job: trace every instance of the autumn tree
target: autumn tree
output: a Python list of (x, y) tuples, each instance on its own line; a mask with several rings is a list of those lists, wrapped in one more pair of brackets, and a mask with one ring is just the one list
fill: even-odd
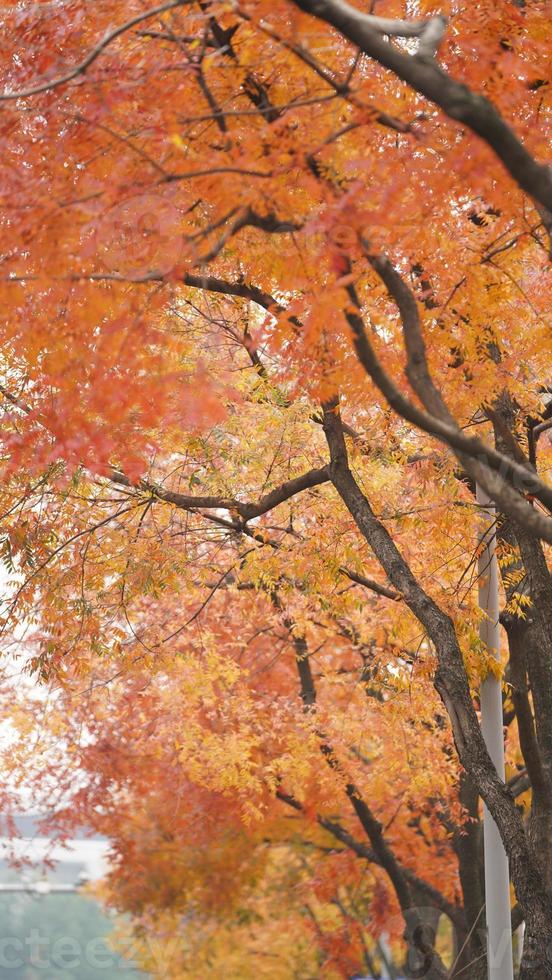
[[(22, 735), (40, 731), (40, 741), (23, 738), (20, 750), (7, 752), (2, 766), (24, 777), (27, 789), (43, 811), (51, 807), (52, 785), (58, 802), (47, 823), (49, 833), (71, 837), (74, 827), (86, 823), (112, 840), (114, 862), (103, 897), (133, 916), (138, 933), (130, 948), (146, 965), (164, 949), (178, 976), (196, 975), (202, 956), (214, 963), (225, 957), (227, 975), (245, 976), (255, 965), (256, 950), (268, 947), (267, 975), (293, 976), (292, 963), (307, 965), (308, 975), (349, 976), (378, 960), (377, 943), (383, 931), (392, 939), (399, 962), (404, 922), (396, 893), (388, 885), (387, 868), (412, 895), (413, 906), (403, 908), (412, 941), (409, 964), (424, 973), (432, 964), (431, 935), (441, 913), (455, 934), (458, 975), (481, 954), (481, 930), (468, 937), (469, 914), (455, 852), (465, 848), (459, 864), (474, 885), (478, 872), (477, 822), (465, 828), (450, 733), (422, 679), (427, 669), (413, 651), (401, 650), (381, 618), (378, 634), (363, 643), (359, 604), (350, 594), (341, 614), (359, 622), (354, 642), (318, 608), (315, 624), (305, 631), (313, 650), (305, 661), (306, 637), (294, 637), (270, 604), (242, 582), (219, 588), (198, 621), (181, 639), (148, 654), (157, 615), (169, 635), (181, 620), (184, 597), (167, 595), (149, 607), (146, 621), (128, 610), (141, 643), (127, 638), (123, 652), (88, 660), (87, 678), (64, 675), (63, 690), (47, 708), (24, 697), (11, 714)], [(350, 795), (344, 769), (324, 760), (346, 762), (346, 774), (386, 828), (377, 852), (363, 839), (354, 809), (346, 805)], [(303, 710), (297, 695), (297, 673), (306, 674), (317, 695), (317, 715)], [(509, 756), (513, 772), (519, 756), (515, 743)], [(142, 547), (152, 548), (148, 528), (143, 530)], [(186, 616), (197, 612), (193, 595)], [(159, 580), (168, 588), (166, 566)]]
[[(88, 688), (105, 692), (124, 675), (132, 692), (145, 669), (175, 710), (186, 711), (176, 665), (208, 621), (205, 677), (224, 675), (224, 651), (250, 622), (276, 621), (297, 675), (292, 695), (275, 646), (276, 677), (259, 690), (254, 667), (240, 668), (239, 641), (230, 658), (240, 678), (193, 702), (189, 720), (196, 737), (188, 757), (184, 731), (178, 737), (188, 779), (225, 797), (221, 757), (235, 768), (232, 794), (248, 793), (253, 810), (276, 805), (305, 816), (319, 803), (318, 821), (341, 799), (341, 844), (383, 870), (415, 948), (423, 925), (418, 914), (423, 857), (411, 863), (385, 831), (389, 797), (361, 755), (367, 716), (393, 718), (393, 692), (406, 686), (413, 700), (398, 699), (414, 743), (432, 737), (439, 750), (419, 757), (430, 783), (410, 802), (413, 821), (433, 810), (456, 847), (462, 897), (460, 917), (448, 886), (428, 902), (450, 916), (476, 959), (481, 898), (470, 832), (454, 835), (458, 798), (474, 821), (483, 798), (502, 834), (526, 935), (522, 979), (552, 977), (552, 757), (551, 586), (547, 555), (552, 538), (548, 421), (549, 324), (547, 319), (552, 177), (546, 164), (550, 27), (542, 4), (406, 5), (389, 1), (368, 12), (338, 0), (140, 3), (86, 5), (74, 0), (6, 9), (2, 26), (13, 42), (2, 53), (3, 329), (2, 358), (5, 560), (15, 579), (3, 616), (7, 638), (26, 619), (32, 632), (33, 667), (71, 697)], [(477, 714), (477, 685), (490, 664), (477, 639), (473, 557), (480, 528), (473, 492), (476, 481), (496, 503), (504, 589), (505, 724), (519, 735), (523, 781), (505, 787), (488, 757)], [(461, 764), (459, 797), (448, 799), (438, 768), (452, 766), (451, 739)], [(222, 735), (208, 739), (210, 700), (220, 704)], [(514, 800), (525, 779), (532, 791), (526, 820)], [(264, 759), (260, 783), (248, 785), (250, 762), (259, 751)], [(447, 975), (436, 950), (431, 951), (428, 976)], [(256, 724), (277, 738), (261, 751)], [(389, 727), (381, 738), (393, 755), (395, 736)]]

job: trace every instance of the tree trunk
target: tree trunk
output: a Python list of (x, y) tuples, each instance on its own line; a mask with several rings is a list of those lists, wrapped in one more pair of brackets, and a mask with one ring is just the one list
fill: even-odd
[(545, 917), (531, 916), (530, 921), (526, 921), (526, 928), (519, 980), (549, 980), (552, 976), (552, 927), (550, 921), (550, 915)]
[(479, 817), (479, 794), (467, 772), (462, 772), (460, 778), (459, 793), (460, 801), (467, 811), (469, 819), (465, 826), (457, 830), (453, 837), (453, 846), (458, 859), (459, 873), (466, 919), (465, 931), (455, 929), (457, 949), (454, 968), (450, 978), (473, 978), (473, 980), (485, 980), (487, 973), (487, 965), (485, 931), (484, 887), (482, 861), (482, 826)]
[[(552, 579), (542, 544), (514, 522), (506, 522), (499, 535), (510, 544), (517, 543), (521, 559), (514, 567), (524, 569), (525, 577), (519, 585), (508, 584), (507, 576), (503, 573), (504, 588), (509, 601), (517, 589), (530, 597), (532, 605), (525, 610), (525, 619), (510, 613), (502, 618), (508, 636), (513, 703), (515, 707), (521, 746), (532, 788), (532, 802), (528, 833), (533, 851), (537, 858), (545, 887), (552, 897)], [(506, 455), (513, 454), (515, 425), (519, 410), (506, 390), (496, 402), (493, 423), (497, 448)]]
[[(534, 849), (512, 795), (500, 779), (488, 754), (474, 707), (459, 642), (451, 619), (423, 589), (383, 524), (377, 518), (349, 468), (347, 451), (340, 420), (338, 400), (324, 406), (324, 428), (331, 454), (330, 474), (332, 482), (395, 589), (401, 592), (405, 602), (426, 631), (436, 650), (439, 665), (434, 684), (446, 708), (451, 722), (456, 748), (463, 766), (472, 778), (498, 827), (510, 861), (510, 868), (518, 899), (523, 909), (529, 946), (524, 958), (524, 980), (538, 978), (552, 980), (552, 900), (545, 884), (539, 856)], [(537, 939), (540, 935), (541, 943), (537, 948)]]

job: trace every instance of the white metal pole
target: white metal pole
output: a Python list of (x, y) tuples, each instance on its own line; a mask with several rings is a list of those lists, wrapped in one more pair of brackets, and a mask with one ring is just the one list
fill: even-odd
[[(496, 825), (488, 810), (484, 806), (484, 848), (488, 970), (488, 980), (513, 980), (513, 962), (508, 859)], [(479, 604), (484, 614), (480, 626), (480, 637), (491, 656), (500, 659), (498, 565), (496, 555), (495, 506), (483, 489), (477, 485), (476, 498), (481, 512), (483, 528), (483, 543), (478, 560)], [(504, 781), (505, 774), (502, 698), (501, 682), (490, 671), (481, 686), (481, 720), (483, 736), (490, 756), (500, 778)]]

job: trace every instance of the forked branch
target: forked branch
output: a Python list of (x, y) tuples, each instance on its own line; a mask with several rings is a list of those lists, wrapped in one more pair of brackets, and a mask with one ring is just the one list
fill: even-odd
[(416, 91), (441, 108), (450, 118), (463, 123), (488, 144), (520, 187), (548, 212), (552, 212), (552, 169), (548, 166), (538, 163), (521, 142), (491, 102), (454, 79), (437, 64), (433, 57), (440, 38), (436, 18), (426, 23), (426, 36), (418, 34), (421, 41), (416, 54), (412, 55), (386, 40), (370, 16), (343, 0), (292, 0), (297, 7), (334, 27), (364, 53), (390, 71)]

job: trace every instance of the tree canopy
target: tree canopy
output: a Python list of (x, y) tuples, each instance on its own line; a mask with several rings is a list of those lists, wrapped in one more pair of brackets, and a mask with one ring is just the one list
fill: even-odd
[[(4, 692), (17, 742), (4, 753), (3, 796), (23, 784), (49, 812), (49, 827), (62, 835), (81, 822), (111, 836), (114, 857), (105, 900), (130, 914), (143, 968), (173, 976), (347, 977), (380, 969), (382, 932), (419, 977), (486, 976), (480, 829), (482, 799), (498, 825), (511, 864), (513, 923), (526, 922), (522, 980), (552, 978), (552, 588), (548, 560), (552, 540), (550, 322), (552, 187), (549, 153), (551, 24), (540, 0), (348, 4), (345, 0), (169, 0), (165, 3), (51, 0), (3, 8), (0, 17), (7, 43), (0, 54), (2, 241), (2, 555), (9, 579), (0, 625), (9, 662)], [(490, 517), (474, 499), (476, 482), (496, 507), (504, 640), (499, 664), (478, 639), (477, 558)], [(502, 675), (508, 782), (504, 786), (485, 749), (479, 718), (478, 685), (490, 669)], [(26, 666), (50, 692), (12, 689), (13, 658), (24, 654)]]

